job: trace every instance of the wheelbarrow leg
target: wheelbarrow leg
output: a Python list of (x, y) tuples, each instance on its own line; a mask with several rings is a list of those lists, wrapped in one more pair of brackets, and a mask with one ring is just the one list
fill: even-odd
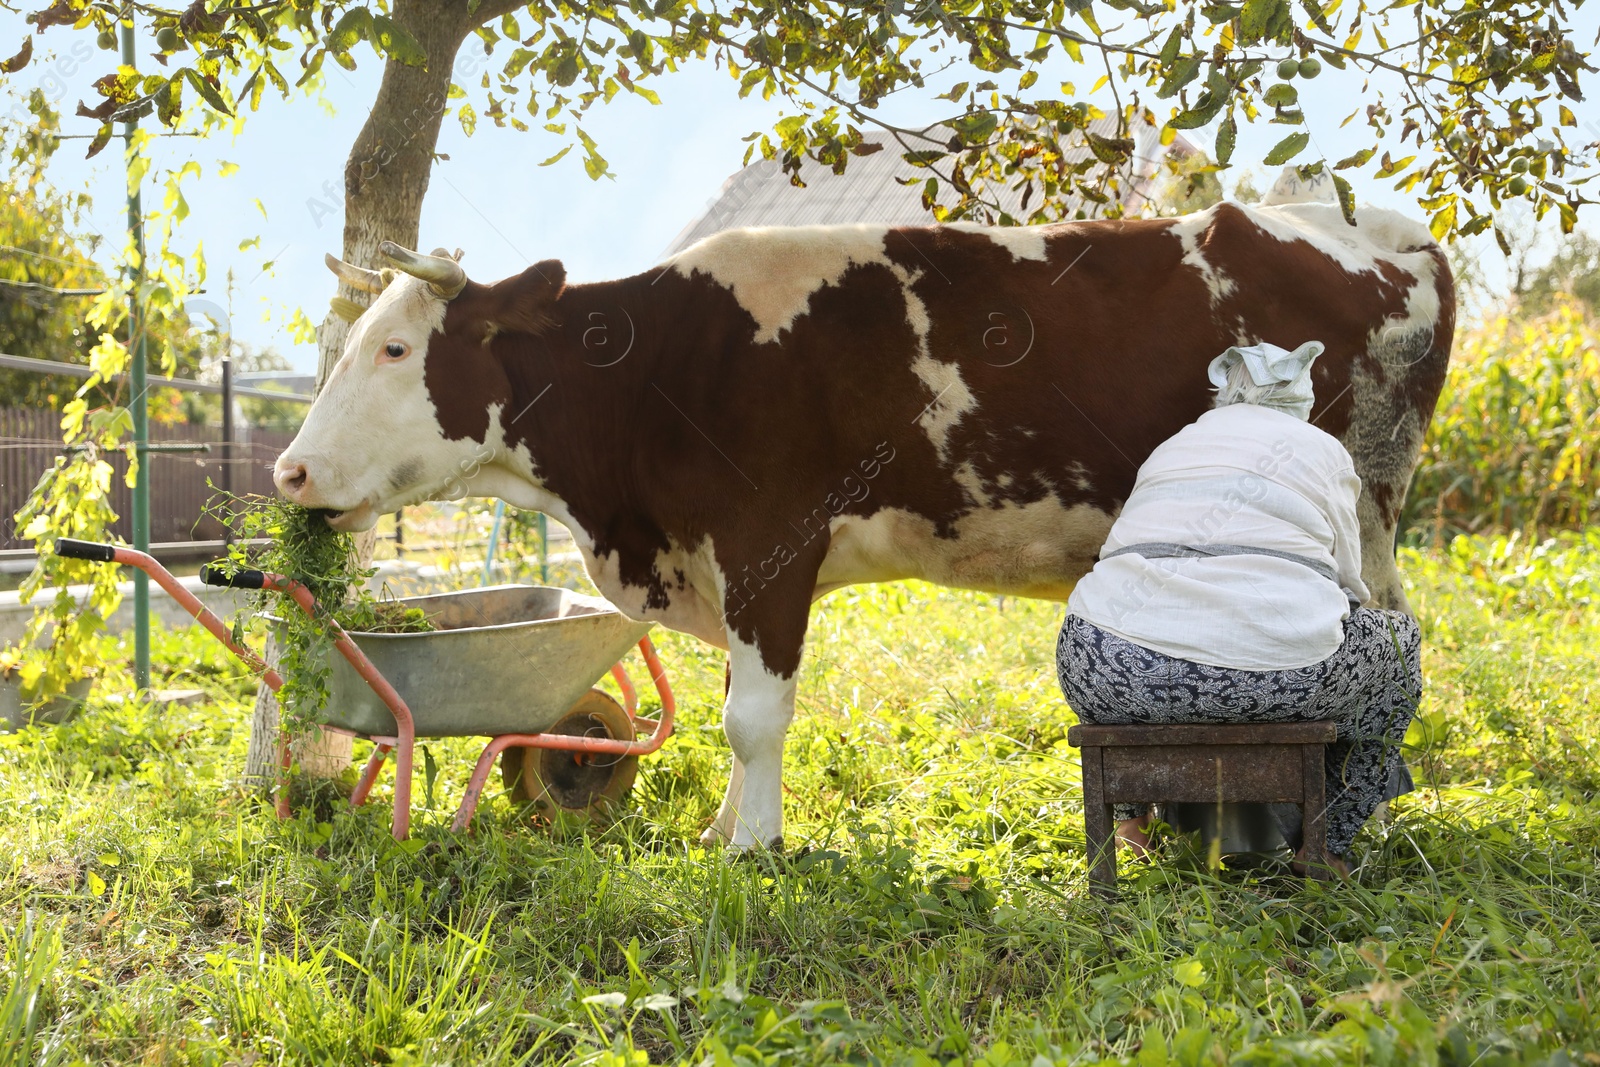
[(511, 744), (512, 736), (491, 738), (478, 758), (464, 795), (452, 824), (452, 831), (458, 833), (468, 830), (497, 756)]
[(392, 747), (386, 744), (377, 744), (371, 756), (365, 765), (357, 784), (350, 797), (350, 803), (353, 808), (365, 803)]
[(414, 741), (409, 720), (404, 725), (401, 736), (395, 749), (395, 763), (396, 777), (394, 789), (394, 807), (392, 823), (392, 835), (396, 841), (408, 839), (411, 819), (411, 805)]
[(287, 819), (292, 815), (289, 778), (291, 765), (290, 732), (285, 728), (280, 728), (278, 743), (278, 760), (277, 779), (275, 787), (275, 811), (278, 819)]

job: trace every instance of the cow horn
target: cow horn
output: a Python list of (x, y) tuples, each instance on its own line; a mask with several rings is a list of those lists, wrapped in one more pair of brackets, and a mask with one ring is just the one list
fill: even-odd
[(325, 264), (339, 279), (356, 290), (374, 294), (382, 293), (387, 283), (382, 272), (359, 267), (345, 262), (328, 253), (325, 257)]
[(423, 255), (388, 241), (380, 244), (378, 252), (398, 269), (429, 283), (430, 289), (437, 295), (447, 300), (452, 299), (462, 291), (467, 280), (464, 270), (458, 263), (446, 256), (438, 255)]

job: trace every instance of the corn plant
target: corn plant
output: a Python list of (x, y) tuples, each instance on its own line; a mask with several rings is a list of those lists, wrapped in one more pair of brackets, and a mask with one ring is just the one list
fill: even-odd
[(1459, 343), (1414, 482), (1410, 507), (1413, 525), (1429, 529), (1437, 540), (1458, 533), (1583, 527), (1600, 511), (1600, 330), (1575, 301), (1565, 301), (1544, 317), (1525, 319), (1505, 314), (1468, 333)]

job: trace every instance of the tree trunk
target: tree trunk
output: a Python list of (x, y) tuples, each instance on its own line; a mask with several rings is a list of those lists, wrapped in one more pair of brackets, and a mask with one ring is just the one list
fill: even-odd
[[(471, 15), (466, 0), (397, 0), (393, 16), (420, 44), (428, 58), (426, 66), (409, 66), (389, 59), (372, 110), (351, 151), (345, 169), (345, 217), (341, 258), (352, 264), (378, 268), (377, 246), (387, 240), (415, 250), (418, 245), (420, 215), (448, 96), (454, 59), (467, 33), (516, 5), (507, 0), (480, 3)], [(264, 685), (258, 688), (245, 771), (246, 779), (267, 787), (275, 778), (279, 710), (273, 693)], [(315, 730), (294, 739), (294, 754), (304, 773), (324, 777), (338, 776), (351, 762), (351, 743), (349, 737)], [(318, 390), (342, 355), (349, 330), (348, 324), (330, 311), (318, 331)], [(357, 538), (357, 551), (363, 565), (371, 560), (376, 537), (370, 533)], [(365, 307), (372, 297), (340, 284), (338, 294)], [(267, 661), (276, 663), (274, 643), (268, 639)]]

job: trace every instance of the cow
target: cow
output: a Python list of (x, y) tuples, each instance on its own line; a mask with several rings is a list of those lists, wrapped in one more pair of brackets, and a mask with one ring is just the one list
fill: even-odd
[(281, 494), (348, 532), (370, 528), (380, 514), (425, 500), (487, 495), (553, 516), (571, 531), (594, 584), (627, 615), (694, 635), (728, 652), (730, 676), (722, 722), (734, 756), (725, 799), (702, 840), (740, 850), (782, 846), (782, 761), (811, 603), (840, 586), (911, 578), (990, 592), (1061, 600), (1090, 568), (1148, 453), (1211, 406), (1206, 364), (1232, 344), (1322, 342), (1312, 420), (1346, 444), (1359, 475), (1363, 576), (1376, 606), (1407, 607), (1393, 552), (1398, 518), (1450, 357), (1456, 304), (1448, 262), (1425, 227), (1389, 210), (1361, 207), (1350, 225), (1335, 205), (1311, 202), (1253, 205), (1224, 202), (1190, 216), (1018, 227), (870, 225), (741, 229), (714, 234), (647, 272), (620, 280), (568, 285), (562, 263), (549, 259), (491, 285), (469, 280), (455, 255), (381, 247), (394, 272), (329, 261), (352, 295), (380, 291), (353, 323), (345, 351), (273, 473)]

